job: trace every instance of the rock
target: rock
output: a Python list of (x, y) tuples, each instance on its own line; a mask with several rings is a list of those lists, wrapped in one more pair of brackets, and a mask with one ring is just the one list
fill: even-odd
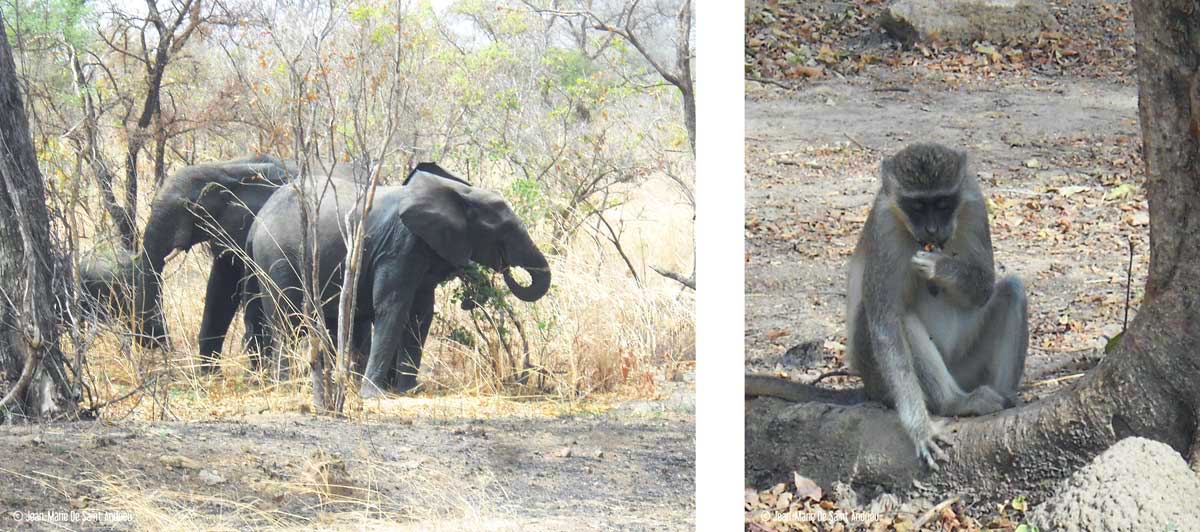
[(857, 492), (853, 489), (852, 485), (841, 481), (834, 481), (831, 487), (831, 495), (841, 508), (856, 508), (859, 504), (859, 500)]
[(1200, 530), (1200, 479), (1188, 466), (1177, 451), (1165, 444), (1142, 438), (1132, 437), (1121, 440), (1057, 486), (1053, 495), (1030, 513), (1030, 522), (1040, 529), (1067, 532), (1098, 530), (1114, 531), (1159, 530)]
[(202, 470), (197, 474), (200, 481), (209, 486), (213, 486), (225, 482), (225, 479), (215, 472), (205, 469), (207, 470)]
[(164, 455), (160, 457), (160, 461), (163, 465), (174, 468), (192, 469), (195, 470), (201, 469), (201, 464), (189, 458), (179, 455)]
[(560, 449), (554, 453), (554, 456), (560, 458), (571, 458), (574, 454), (573, 447), (568, 446)]
[(893, 513), (900, 509), (902, 502), (896, 495), (888, 493), (883, 493), (872, 500), (868, 505), (866, 511), (872, 514), (880, 515)]
[(879, 25), (893, 37), (907, 45), (920, 41), (938, 40), (965, 43), (976, 41), (1004, 42), (1036, 37), (1040, 32), (1057, 29), (1058, 25), (1045, 0), (896, 0), (880, 14)]
[(114, 445), (121, 441), (133, 438), (136, 435), (126, 432), (113, 432), (115, 433), (97, 434), (93, 434), (85, 439), (85, 445), (91, 448), (99, 448)]

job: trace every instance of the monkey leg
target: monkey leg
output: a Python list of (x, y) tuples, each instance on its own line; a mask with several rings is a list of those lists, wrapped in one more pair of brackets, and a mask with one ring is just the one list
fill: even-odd
[(926, 399), (928, 410), (937, 415), (948, 416), (983, 415), (1003, 409), (1004, 400), (1000, 395), (986, 386), (974, 389), (970, 393), (965, 392), (947, 366), (945, 360), (930, 336), (928, 330), (916, 314), (908, 314), (903, 319), (906, 339), (913, 357), (914, 367)]
[(1007, 406), (1015, 405), (1017, 389), (1022, 375), (1028, 348), (1028, 303), (1022, 282), (1016, 276), (1007, 276), (998, 282), (980, 317), (980, 327), (973, 342), (961, 361), (953, 370), (955, 377), (964, 388), (971, 389), (984, 386), (990, 387), (1004, 397)]

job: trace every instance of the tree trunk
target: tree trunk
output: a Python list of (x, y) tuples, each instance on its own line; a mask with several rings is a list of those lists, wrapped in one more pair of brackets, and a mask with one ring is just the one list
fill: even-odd
[(1137, 33), (1140, 119), (1148, 179), (1145, 184), (1150, 206), (1151, 254), (1145, 301), (1116, 350), (1070, 389), (1036, 403), (988, 416), (948, 421), (945, 432), (953, 443), (949, 461), (938, 471), (928, 471), (918, 464), (914, 449), (900, 429), (895, 412), (871, 405), (835, 405), (821, 400), (791, 403), (769, 398), (746, 400), (746, 481), (757, 486), (787, 479), (794, 470), (827, 486), (836, 480), (906, 491), (917, 478), (925, 486), (979, 501), (994, 502), (1019, 494), (1041, 497), (1058, 480), (1120, 439), (1136, 435), (1167, 443), (1186, 457), (1200, 456), (1197, 434), (1200, 400), (1200, 269), (1200, 70), (1200, 42), (1190, 37), (1200, 34), (1200, 17), (1192, 0), (1133, 3)]
[[(147, 91), (142, 110), (136, 123), (132, 126), (127, 126), (128, 141), (126, 159), (125, 210), (129, 218), (135, 221), (134, 240), (137, 241), (136, 228), (138, 197), (138, 165), (140, 153), (152, 134), (157, 138), (163, 132), (159, 131), (151, 132), (150, 125), (155, 124), (154, 119), (160, 112), (161, 87), (164, 73), (169, 58), (168, 49), (170, 42), (166, 35), (162, 35), (154, 59), (147, 70)], [(162, 164), (156, 159), (156, 174), (161, 172)], [(159, 32), (165, 31), (163, 27), (159, 25)]]
[(690, 44), (692, 23), (693, 18), (691, 0), (685, 0), (677, 16), (677, 27), (676, 60), (678, 80), (677, 86), (681, 94), (683, 115), (692, 154), (695, 155), (696, 117), (695, 99), (692, 75), (692, 53)]
[(0, 421), (16, 416), (48, 417), (63, 413), (74, 413), (74, 398), (68, 387), (59, 340), (58, 324), (55, 283), (65, 284), (60, 262), (47, 244), (51, 241), (43, 180), (38, 168), (3, 18), (0, 13)]
[(125, 250), (133, 252), (136, 248), (136, 231), (135, 222), (118, 203), (112, 188), (113, 177), (105, 160), (98, 141), (98, 118), (88, 81), (78, 57), (79, 51), (72, 45), (68, 45), (71, 58), (72, 71), (77, 93), (81, 100), (83, 115), (82, 125), (85, 139), (84, 144), (79, 150), (87, 161), (94, 174), (101, 193), (101, 200), (116, 228)]
[(140, 151), (143, 145), (142, 137), (145, 133), (142, 128), (132, 128), (127, 130), (128, 140), (128, 147), (126, 157), (125, 205), (123, 209), (127, 218), (134, 221), (133, 226), (133, 250), (137, 249), (138, 236), (136, 227), (138, 196), (137, 168)]

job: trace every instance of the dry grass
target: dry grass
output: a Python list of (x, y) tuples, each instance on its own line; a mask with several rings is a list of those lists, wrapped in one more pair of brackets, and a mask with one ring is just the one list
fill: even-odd
[[(128, 520), (126, 526), (134, 529), (163, 531), (184, 530), (395, 530), (407, 523), (423, 531), (434, 525), (452, 529), (464, 523), (494, 523), (505, 529), (500, 507), (504, 493), (496, 489), (494, 479), (481, 476), (465, 479), (456, 477), (429, 464), (387, 463), (357, 457), (341, 458), (317, 451), (300, 465), (303, 473), (289, 480), (261, 480), (253, 482), (254, 494), (224, 496), (172, 489), (134, 475), (118, 476), (91, 475), (81, 482), (95, 497), (104, 501), (104, 510)], [(421, 468), (419, 476), (414, 469), (418, 464)]]

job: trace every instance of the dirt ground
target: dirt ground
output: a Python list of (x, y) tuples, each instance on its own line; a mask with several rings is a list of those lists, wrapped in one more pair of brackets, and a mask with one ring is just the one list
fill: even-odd
[(454, 398), (407, 397), (384, 400), (362, 419), (341, 420), (302, 414), (255, 413), (230, 421), (184, 422), (84, 422), (4, 427), (0, 432), (0, 448), (10, 450), (0, 467), (0, 479), (6, 487), (0, 495), (0, 529), (178, 530), (227, 529), (596, 530), (686, 530), (694, 527), (694, 384), (685, 381), (667, 383), (657, 400), (622, 402), (602, 408), (581, 408), (561, 415), (544, 415), (516, 404), (511, 415), (456, 415)]
[(1146, 206), (1140, 189), (1130, 185), (1141, 173), (1136, 91), (1131, 84), (1078, 78), (1029, 76), (953, 85), (906, 70), (885, 69), (871, 75), (814, 83), (794, 91), (748, 83), (746, 109), (747, 206), (746, 357), (750, 371), (772, 371), (799, 376), (841, 366), (844, 340), (845, 266), (878, 185), (876, 172), (880, 159), (912, 142), (934, 141), (968, 150), (988, 196), (997, 271), (1024, 279), (1030, 297), (1031, 347), (1023, 391), (1026, 400), (1045, 395), (1095, 362), (1107, 340), (1122, 329), (1130, 241), (1134, 243), (1130, 311), (1135, 313), (1148, 264)]

